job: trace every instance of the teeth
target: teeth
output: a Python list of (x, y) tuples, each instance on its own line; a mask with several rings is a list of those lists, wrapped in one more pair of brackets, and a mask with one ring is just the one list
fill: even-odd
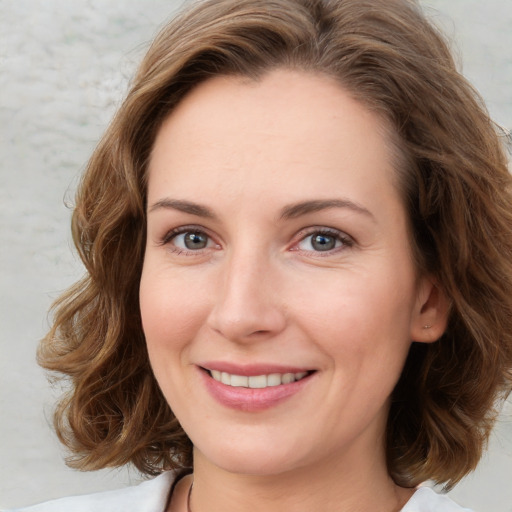
[(287, 373), (282, 376), (282, 382), (283, 384), (287, 384), (295, 381), (295, 375), (292, 373)]
[(306, 376), (309, 372), (303, 372), (279, 374), (277, 373), (267, 375), (249, 376), (250, 377), (245, 376), (235, 375), (215, 370), (211, 370), (210, 373), (213, 379), (226, 385), (234, 387), (243, 387), (256, 389), (260, 389), (268, 387), (272, 387), (284, 384), (288, 384), (300, 380)]
[(252, 377), (233, 375), (231, 375), (230, 380), (230, 385), (236, 387), (257, 387), (253, 385), (251, 385), (250, 379), (252, 379)]
[[(248, 377), (248, 384), (250, 388), (263, 388), (267, 387), (267, 376), (265, 375), (261, 375), (259, 376), (252, 376)], [(233, 377), (238, 377), (236, 376), (232, 376), (232, 384), (230, 385), (233, 385)]]
[(282, 381), (281, 374), (271, 374), (267, 376), (267, 386), (271, 387), (273, 386), (277, 386), (282, 384)]

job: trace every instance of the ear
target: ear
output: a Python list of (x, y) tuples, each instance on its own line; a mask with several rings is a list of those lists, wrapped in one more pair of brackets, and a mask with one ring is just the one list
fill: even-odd
[(414, 311), (411, 320), (411, 340), (418, 342), (429, 343), (437, 341), (444, 333), (446, 329), (450, 310), (450, 302), (443, 291), (433, 279), (429, 277), (422, 277), (418, 284), (418, 291)]

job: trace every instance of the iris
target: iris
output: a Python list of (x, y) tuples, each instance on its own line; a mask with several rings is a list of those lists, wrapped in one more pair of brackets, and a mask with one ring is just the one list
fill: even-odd
[(184, 237), (184, 243), (187, 249), (194, 250), (202, 249), (207, 247), (208, 241), (208, 237), (205, 233), (197, 232), (187, 232)]
[(332, 236), (324, 234), (319, 233), (312, 236), (311, 243), (312, 247), (317, 251), (328, 251), (334, 249), (336, 245), (336, 238)]

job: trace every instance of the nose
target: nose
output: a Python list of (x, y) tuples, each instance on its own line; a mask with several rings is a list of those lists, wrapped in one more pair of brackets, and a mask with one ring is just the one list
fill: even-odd
[(283, 302), (280, 299), (276, 271), (271, 266), (267, 259), (253, 255), (234, 255), (224, 262), (224, 266), (219, 277), (218, 292), (214, 298), (215, 302), (208, 319), (209, 327), (225, 338), (237, 342), (249, 342), (258, 339), (268, 339), (282, 332), (286, 324), (286, 314)]

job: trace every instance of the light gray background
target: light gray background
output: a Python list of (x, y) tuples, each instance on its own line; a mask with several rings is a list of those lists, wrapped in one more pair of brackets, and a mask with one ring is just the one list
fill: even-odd
[[(68, 469), (62, 461), (62, 452), (49, 426), (52, 404), (59, 389), (52, 390), (33, 358), (37, 344), (47, 328), (47, 310), (52, 300), (81, 274), (81, 267), (70, 248), (69, 213), (63, 202), (72, 200), (76, 180), (126, 90), (128, 80), (157, 28), (170, 18), (181, 0), (0, 0), (0, 287), (0, 508), (27, 504), (56, 497), (117, 487), (138, 481), (137, 472), (128, 470), (81, 473)], [(512, 0), (423, 0), (433, 20), (443, 27), (453, 41), (462, 69), (483, 95), (495, 120), (507, 128), (512, 126)], [(476, 473), (467, 478), (452, 494), (456, 500), (481, 512), (512, 512), (512, 406), (509, 402), (500, 420), (487, 455)]]

